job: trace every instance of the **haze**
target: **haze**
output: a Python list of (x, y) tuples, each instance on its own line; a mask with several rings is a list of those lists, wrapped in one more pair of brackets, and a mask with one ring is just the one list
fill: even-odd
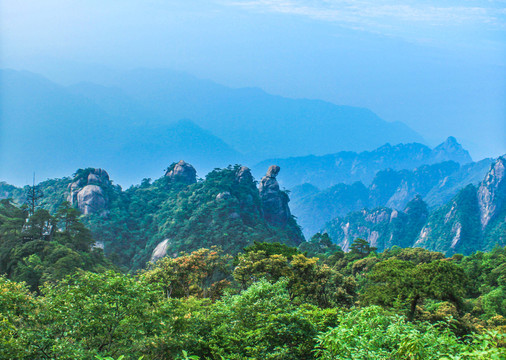
[(451, 135), (457, 138), (476, 160), (506, 154), (506, 1), (500, 1), (298, 1), (153, 1), (57, 1), (4, 1), (0, 4), (1, 36), (0, 67), (33, 71), (65, 85), (83, 81), (101, 82), (115, 72), (135, 68), (164, 68), (182, 71), (232, 87), (258, 87), (270, 93), (288, 97), (320, 99), (339, 104), (368, 108), (387, 121), (401, 121), (422, 135), (429, 145), (435, 145)]

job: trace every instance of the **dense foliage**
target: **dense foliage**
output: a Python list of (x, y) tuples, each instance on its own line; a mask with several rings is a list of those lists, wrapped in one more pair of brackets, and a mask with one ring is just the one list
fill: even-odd
[(80, 269), (94, 271), (101, 271), (112, 266), (110, 262), (104, 258), (102, 250), (93, 246), (94, 242), (89, 229), (85, 227), (79, 219), (80, 213), (68, 203), (63, 203), (54, 216), (47, 211), (42, 209), (37, 210), (33, 215), (29, 216), (27, 211), (16, 207), (7, 200), (0, 200), (0, 272), (7, 275), (11, 279), (25, 282), (32, 291), (38, 291), (40, 285), (45, 281), (53, 282)]
[[(0, 278), (0, 359), (132, 359), (268, 359), (501, 359), (506, 356), (505, 281), (506, 248), (495, 248), (492, 252), (446, 258), (442, 254), (418, 248), (394, 248), (379, 255), (366, 241), (359, 239), (352, 244), (350, 252), (345, 253), (330, 242), (327, 234), (318, 234), (298, 249), (279, 243), (255, 243), (233, 258), (216, 247), (163, 258), (134, 276), (111, 271), (91, 272), (75, 268), (62, 273), (52, 272), (43, 285), (37, 282), (39, 292), (32, 292), (26, 283), (12, 281), (20, 279), (16, 273), (8, 273)], [(59, 244), (77, 252), (89, 240), (81, 223), (60, 225), (65, 238), (36, 240)], [(4, 201), (2, 205), (2, 246), (14, 225), (5, 220), (17, 213), (23, 223), (22, 211)], [(73, 219), (71, 210), (65, 205), (57, 217), (62, 224)], [(53, 264), (41, 262), (42, 275), (51, 271)], [(314, 258), (300, 251), (309, 248)], [(29, 233), (36, 234), (33, 224)]]

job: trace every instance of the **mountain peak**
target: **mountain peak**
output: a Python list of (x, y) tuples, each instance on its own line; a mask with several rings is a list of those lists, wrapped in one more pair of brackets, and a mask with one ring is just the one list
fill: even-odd
[(461, 164), (466, 164), (472, 162), (472, 159), (467, 150), (465, 150), (455, 137), (449, 136), (445, 141), (436, 147), (432, 151), (432, 155), (434, 163), (446, 161), (453, 161), (457, 162)]
[(458, 143), (456, 138), (452, 136), (450, 136), (445, 140), (444, 144), (452, 145), (453, 146), (455, 145), (460, 146), (460, 144)]

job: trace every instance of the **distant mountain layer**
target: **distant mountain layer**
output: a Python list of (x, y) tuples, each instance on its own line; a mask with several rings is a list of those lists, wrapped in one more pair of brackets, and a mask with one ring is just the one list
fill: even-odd
[(150, 177), (160, 173), (168, 163), (184, 158), (192, 162), (203, 171), (202, 176), (216, 166), (226, 166), (240, 161), (241, 155), (223, 141), (189, 120), (149, 123), (142, 110), (134, 111), (135, 102), (125, 103), (123, 108), (116, 111), (102, 103), (96, 102), (36, 75), (24, 72), (0, 71), (2, 91), (0, 113), (2, 119), (0, 135), (0, 178), (24, 184), (34, 171), (38, 179), (71, 173), (80, 166), (106, 167), (116, 174), (116, 179), (125, 184), (140, 183), (142, 175)]
[(341, 183), (350, 184), (359, 181), (367, 185), (371, 183), (378, 171), (386, 169), (401, 170), (405, 169), (412, 170), (422, 165), (434, 164), (446, 161), (453, 161), (463, 165), (472, 162), (470, 155), (453, 137), (449, 137), (446, 141), (433, 149), (418, 143), (399, 144), (394, 146), (387, 144), (371, 151), (357, 152), (347, 151), (321, 156), (313, 156), (282, 158), (266, 160), (253, 167), (253, 173), (259, 173), (268, 165), (274, 163), (280, 165), (284, 170), (279, 180), (281, 185), (289, 189), (301, 184), (308, 183), (322, 189)]
[(336, 217), (340, 217), (354, 211), (382, 206), (398, 210), (404, 209), (408, 202), (418, 195), (426, 202), (431, 209), (442, 205), (448, 201), (463, 188), (469, 184), (478, 184), (489, 169), (492, 159), (486, 159), (479, 162), (460, 165), (453, 161), (448, 161), (431, 165), (423, 165), (413, 170), (395, 170), (389, 169), (378, 171), (368, 188), (359, 181), (352, 184), (341, 183), (321, 191), (312, 185), (308, 184), (297, 186), (291, 191), (291, 208), (306, 236), (310, 236), (321, 229), (325, 223)]
[(370, 210), (366, 209), (348, 214), (337, 218), (325, 225), (324, 229), (336, 243), (346, 250), (355, 238), (363, 238), (381, 251), (395, 245), (403, 247), (413, 246), (426, 248), (430, 250), (445, 252), (449, 254), (458, 253), (469, 254), (478, 250), (484, 251), (491, 250), (495, 245), (506, 246), (506, 157), (500, 157), (492, 165), (481, 183), (476, 186), (471, 184), (460, 191), (449, 201), (441, 207), (429, 213), (427, 206), (419, 196), (409, 202), (403, 210), (398, 210), (386, 207), (381, 207)]
[[(103, 84), (80, 83), (66, 88), (33, 73), (5, 70), (0, 73), (1, 92), (0, 115), (2, 119), (0, 135), (0, 178), (11, 182), (24, 183), (34, 171), (42, 178), (69, 173), (79, 166), (105, 167), (116, 174), (116, 180), (124, 184), (140, 182), (139, 174), (154, 176), (165, 163), (185, 158), (195, 164), (201, 176), (214, 167), (265, 158), (322, 154), (343, 150), (364, 151), (389, 142), (393, 143), (421, 141), (421, 136), (403, 124), (386, 122), (367, 109), (336, 105), (318, 100), (289, 99), (268, 94), (258, 89), (233, 89), (184, 74), (162, 70), (139, 70), (127, 72)], [(192, 120), (184, 123), (176, 123), (182, 119)]]

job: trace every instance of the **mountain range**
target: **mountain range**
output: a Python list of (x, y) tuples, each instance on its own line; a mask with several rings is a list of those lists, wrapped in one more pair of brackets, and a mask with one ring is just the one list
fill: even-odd
[[(453, 137), (449, 137), (446, 141), (433, 149), (421, 144), (412, 144), (386, 145), (372, 151), (358, 153), (354, 152), (345, 152), (319, 157), (290, 158), (273, 160), (277, 163), (287, 165), (280, 177), (280, 185), (294, 184), (290, 189), (292, 210), (307, 237), (311, 236), (322, 228), (326, 222), (353, 211), (384, 206), (399, 210), (404, 209), (408, 202), (418, 195), (433, 209), (446, 203), (462, 189), (469, 184), (477, 185), (483, 179), (493, 160), (488, 158), (473, 163), (468, 153)], [(266, 162), (262, 162), (259, 166), (265, 166)], [(307, 180), (311, 182), (300, 183)], [(325, 188), (329, 184), (334, 184)]]
[(423, 141), (418, 134), (403, 124), (384, 121), (368, 109), (337, 105), (319, 100), (291, 99), (268, 94), (259, 89), (251, 88), (234, 89), (182, 73), (163, 70), (140, 69), (110, 76), (101, 83), (81, 83), (68, 86), (59, 85), (39, 75), (24, 71), (0, 70), (1, 99), (0, 178), (16, 184), (26, 183), (34, 171), (42, 179), (67, 174), (84, 165), (105, 168), (116, 174), (115, 180), (124, 185), (139, 183), (142, 179), (139, 174), (152, 178), (163, 169), (167, 158), (183, 158), (193, 163), (201, 176), (216, 167), (237, 163), (253, 163), (259, 159), (313, 154), (321, 155), (346, 149), (356, 151), (370, 150), (387, 142), (393, 143)]
[(477, 186), (470, 184), (462, 189), (449, 201), (439, 208), (429, 211), (427, 205), (419, 195), (408, 203), (402, 211), (387, 207), (378, 207), (372, 210), (364, 209), (356, 211), (335, 219), (325, 225), (322, 231), (327, 232), (332, 239), (345, 250), (349, 249), (351, 242), (358, 237), (366, 239), (370, 245), (376, 247), (381, 251), (393, 246), (408, 247), (420, 247), (449, 254), (459, 253), (468, 254), (478, 250), (487, 252), (497, 245), (502, 246), (506, 245), (506, 157), (500, 157), (492, 163), (483, 179)]
[(349, 184), (359, 181), (367, 186), (372, 182), (378, 171), (386, 169), (401, 170), (412, 170), (422, 165), (429, 165), (447, 161), (453, 161), (463, 165), (472, 162), (471, 156), (457, 141), (454, 137), (450, 136), (444, 142), (432, 149), (425, 145), (418, 143), (403, 143), (392, 146), (388, 143), (373, 150), (360, 152), (346, 151), (320, 156), (313, 155), (309, 156), (269, 159), (261, 162), (252, 168), (254, 174), (261, 173), (262, 169), (272, 163), (279, 164), (284, 170), (279, 179), (280, 184), (289, 190), (298, 185), (308, 183), (323, 189), (342, 183)]

